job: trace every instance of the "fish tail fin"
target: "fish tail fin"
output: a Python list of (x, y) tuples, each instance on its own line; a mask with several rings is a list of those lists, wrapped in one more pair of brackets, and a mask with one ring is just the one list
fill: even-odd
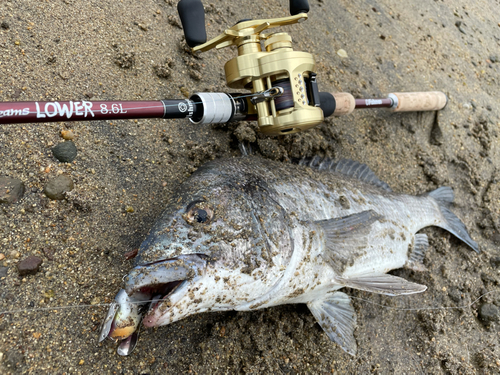
[(439, 226), (448, 231), (461, 240), (474, 250), (479, 253), (479, 248), (477, 243), (470, 237), (464, 224), (449, 208), (454, 199), (454, 195), (453, 190), (449, 187), (441, 187), (426, 194), (435, 199), (439, 205), (442, 216), (444, 220)]

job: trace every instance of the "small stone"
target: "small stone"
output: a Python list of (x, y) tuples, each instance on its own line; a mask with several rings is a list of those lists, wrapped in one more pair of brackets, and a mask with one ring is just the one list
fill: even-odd
[(4, 259), (5, 259), (5, 255), (2, 253), (0, 253), (0, 261)]
[(499, 61), (499, 57), (496, 55), (491, 55), (489, 58), (489, 60), (493, 63), (497, 63)]
[(343, 58), (347, 58), (348, 57), (347, 53), (344, 49), (340, 49), (337, 51), (337, 55), (338, 55)]
[(45, 195), (49, 198), (53, 200), (63, 200), (65, 197), (65, 193), (73, 190), (74, 186), (73, 182), (69, 176), (63, 174), (58, 176), (53, 179), (49, 180), (43, 191)]
[(9, 267), (0, 267), (0, 278), (2, 278), (7, 276), (8, 268)]
[(6, 30), (10, 29), (10, 26), (8, 22), (4, 21), (0, 24), (0, 26), (1, 28)]
[(74, 139), (75, 135), (74, 134), (71, 130), (62, 130), (61, 133), (62, 138), (66, 140), (70, 140)]
[(9, 204), (14, 203), (21, 199), (24, 194), (25, 190), (25, 185), (21, 180), (13, 178), (5, 177), (0, 177), (0, 204), (3, 203)]
[(187, 98), (191, 97), (190, 96), (189, 90), (185, 87), (184, 86), (180, 87), (180, 90), (184, 97), (185, 96)]
[(54, 250), (51, 248), (44, 248), (42, 249), (44, 254), (47, 258), (47, 259), (51, 261), (54, 260)]
[(51, 289), (49, 290), (48, 290), (43, 293), (44, 297), (50, 299), (50, 298), (54, 298), (55, 296), (55, 292)]
[(490, 259), (490, 263), (493, 268), (500, 268), (500, 258), (498, 255), (497, 257), (493, 257)]
[(10, 252), (9, 256), (11, 259), (15, 259), (20, 257), (20, 253), (18, 251), (14, 250)]
[(485, 303), (480, 307), (479, 312), (479, 318), (484, 322), (488, 324), (494, 321), (498, 321), (500, 318), (500, 313), (499, 308), (495, 305), (489, 303)]
[(135, 211), (133, 207), (131, 206), (127, 206), (125, 209), (127, 213), (133, 213)]
[(17, 264), (18, 271), (20, 276), (36, 274), (39, 270), (40, 265), (44, 262), (43, 261), (42, 259), (36, 256), (29, 256)]
[(71, 162), (75, 159), (77, 154), (77, 150), (75, 145), (72, 141), (68, 141), (66, 142), (62, 142), (55, 146), (52, 150), (54, 157), (58, 160), (62, 162)]

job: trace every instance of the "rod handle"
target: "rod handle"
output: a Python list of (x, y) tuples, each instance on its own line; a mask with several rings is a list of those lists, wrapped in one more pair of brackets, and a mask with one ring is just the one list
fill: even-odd
[(392, 93), (388, 95), (394, 102), (392, 109), (395, 112), (424, 111), (434, 111), (443, 109), (446, 105), (448, 100), (447, 96), (442, 92), (435, 91), (433, 92), (416, 92), (396, 93)]
[(355, 108), (355, 99), (352, 94), (348, 93), (340, 92), (331, 93), (335, 100), (335, 109), (333, 113), (334, 116), (338, 116), (347, 115), (353, 112)]

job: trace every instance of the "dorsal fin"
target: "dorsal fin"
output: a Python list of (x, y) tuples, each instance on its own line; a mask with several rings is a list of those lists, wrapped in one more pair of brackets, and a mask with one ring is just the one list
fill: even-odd
[(366, 183), (371, 184), (390, 192), (392, 191), (388, 184), (380, 180), (375, 174), (367, 165), (348, 159), (343, 159), (336, 161), (327, 157), (323, 158), (316, 156), (312, 158), (304, 158), (299, 161), (299, 164), (320, 170), (330, 170), (351, 177), (356, 178)]

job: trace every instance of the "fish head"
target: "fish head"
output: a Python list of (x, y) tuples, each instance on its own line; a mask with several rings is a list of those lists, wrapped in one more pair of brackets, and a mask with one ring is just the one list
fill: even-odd
[[(116, 303), (125, 312), (120, 319), (114, 318), (114, 327), (128, 327), (119, 334), (111, 328), (108, 333), (109, 337), (122, 340), (137, 329), (138, 315), (145, 314), (142, 321), (146, 327), (161, 326), (200, 312), (236, 309), (265, 294), (279, 279), (284, 270), (292, 252), (286, 212), (277, 204), (272, 192), (258, 175), (245, 173), (237, 168), (233, 171), (221, 170), (216, 168), (202, 167), (181, 186), (140, 247), (135, 262), (135, 267), (125, 279), (124, 291), (127, 297)], [(131, 302), (143, 306), (142, 310), (130, 308)]]

